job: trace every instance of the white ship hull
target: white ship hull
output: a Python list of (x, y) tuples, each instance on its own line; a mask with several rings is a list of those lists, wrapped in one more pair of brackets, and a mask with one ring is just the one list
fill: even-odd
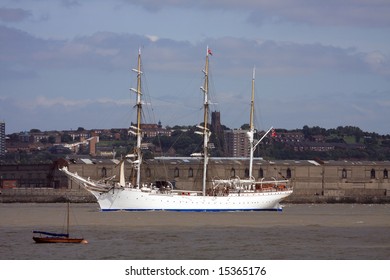
[(171, 193), (169, 194), (157, 192), (145, 192), (135, 188), (115, 188), (107, 192), (102, 193), (95, 191), (86, 189), (95, 196), (102, 211), (157, 211), (161, 210), (170, 211), (214, 212), (225, 211), (281, 211), (280, 201), (291, 194), (292, 190), (266, 192), (249, 192), (233, 193), (226, 196), (204, 196), (193, 193)]

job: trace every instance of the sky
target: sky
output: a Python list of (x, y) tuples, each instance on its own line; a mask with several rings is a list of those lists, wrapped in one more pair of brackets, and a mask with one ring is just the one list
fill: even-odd
[(207, 45), (212, 51), (210, 58), (210, 110), (220, 112), (222, 124), (230, 128), (237, 128), (249, 122), (252, 72), (256, 68), (255, 91), (256, 128), (265, 130), (270, 127), (290, 129), (301, 128), (306, 125), (333, 128), (340, 126), (356, 126), (365, 131), (390, 135), (390, 0), (380, 0), (188, 0), (0, 0), (0, 120), (5, 121), (7, 134), (35, 129), (54, 130), (109, 128), (125, 128), (135, 121), (135, 95), (128, 89), (136, 86), (136, 75), (130, 70), (136, 67), (138, 50), (142, 52), (143, 88), (145, 121), (149, 123), (160, 122), (164, 126), (199, 124), (203, 119), (201, 90)]

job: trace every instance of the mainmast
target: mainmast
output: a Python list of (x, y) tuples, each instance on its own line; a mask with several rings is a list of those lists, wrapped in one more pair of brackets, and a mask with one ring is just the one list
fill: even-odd
[(206, 56), (205, 69), (203, 70), (204, 76), (204, 84), (201, 88), (202, 91), (204, 95), (204, 116), (203, 123), (204, 121), (203, 127), (201, 126), (198, 127), (203, 131), (199, 133), (204, 135), (203, 136), (204, 141), (203, 146), (203, 160), (204, 158), (203, 171), (202, 192), (204, 197), (206, 194), (206, 182), (207, 176), (208, 154), (208, 144), (209, 140), (210, 132), (207, 126), (208, 126), (209, 103), (208, 97), (209, 85), (209, 75), (208, 77), (209, 71), (209, 56), (211, 53), (210, 49), (207, 46)]
[(141, 94), (142, 96), (141, 87), (141, 77), (142, 73), (141, 68), (141, 49), (139, 49), (138, 56), (137, 69), (133, 69), (131, 70), (137, 73), (137, 89), (131, 88), (132, 91), (136, 93), (137, 97), (136, 99), (137, 115), (137, 122), (136, 127), (131, 127), (135, 130), (134, 134), (136, 135), (137, 139), (136, 152), (137, 156), (136, 165), (137, 175), (136, 182), (136, 186), (140, 187), (140, 180), (142, 156), (141, 149), (141, 142), (142, 138), (141, 129), (142, 105)]
[(253, 161), (254, 147), (255, 149), (253, 142), (254, 144), (254, 106), (255, 86), (255, 68), (253, 68), (252, 83), (252, 91), (251, 100), (250, 119), (250, 129), (248, 133), (249, 142), (250, 146), (250, 157), (249, 174), (249, 178), (252, 178)]

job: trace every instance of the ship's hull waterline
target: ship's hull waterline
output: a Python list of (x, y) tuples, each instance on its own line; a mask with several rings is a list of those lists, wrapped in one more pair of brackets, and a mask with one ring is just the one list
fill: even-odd
[(175, 193), (167, 194), (156, 192), (157, 193), (144, 192), (139, 189), (131, 188), (125, 188), (121, 189), (114, 189), (106, 193), (101, 193), (89, 190), (97, 199), (97, 201), (102, 211), (158, 211), (203, 212), (238, 211), (281, 211), (280, 201), (291, 194), (292, 190), (281, 191), (279, 192), (237, 193), (226, 196), (205, 196), (188, 193)]

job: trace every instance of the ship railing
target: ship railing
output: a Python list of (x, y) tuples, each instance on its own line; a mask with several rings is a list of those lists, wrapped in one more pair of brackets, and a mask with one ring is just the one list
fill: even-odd
[(248, 179), (241, 179), (237, 176), (229, 179), (212, 179), (212, 192), (216, 192), (220, 189), (228, 188), (232, 191), (252, 192), (254, 191), (258, 192), (282, 191), (289, 190), (293, 189), (289, 186), (290, 181), (286, 179), (280, 179), (272, 178), (272, 180), (264, 180), (264, 178), (260, 180), (256, 180), (252, 177)]

